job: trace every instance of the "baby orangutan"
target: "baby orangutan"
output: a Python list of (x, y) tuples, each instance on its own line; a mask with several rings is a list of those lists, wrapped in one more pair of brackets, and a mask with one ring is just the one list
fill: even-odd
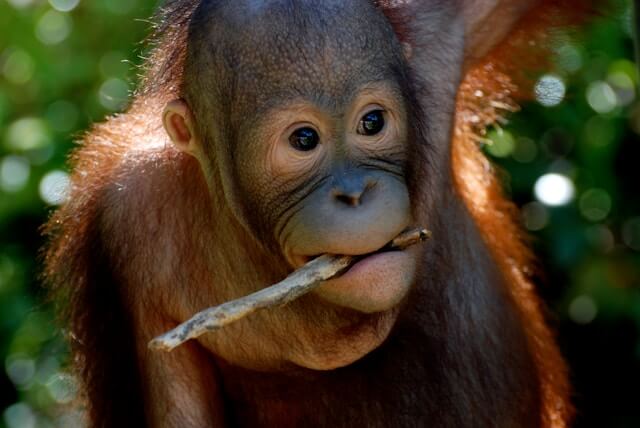
[[(66, 324), (92, 427), (356, 427), (564, 427), (571, 417), (566, 370), (527, 276), (530, 260), (489, 164), (471, 140), (511, 104), (514, 82), (507, 76), (525, 55), (538, 65), (543, 38), (551, 26), (565, 25), (592, 1), (548, 0), (168, 0), (160, 12), (155, 48), (147, 62), (146, 75), (128, 111), (94, 127), (74, 155), (71, 196), (48, 223), (47, 279)], [(269, 288), (309, 262), (315, 267), (335, 255), (347, 257), (349, 270), (313, 279), (314, 288), (302, 296), (276, 287), (276, 305), (239, 319), (247, 307), (223, 315), (236, 322), (199, 336), (204, 325), (186, 326), (154, 343), (168, 349), (188, 338), (195, 338), (167, 353), (148, 348), (151, 339), (187, 321), (199, 311), (257, 293), (260, 297), (275, 291)], [(433, 232), (435, 242), (391, 252), (385, 245), (403, 232), (425, 226)]]

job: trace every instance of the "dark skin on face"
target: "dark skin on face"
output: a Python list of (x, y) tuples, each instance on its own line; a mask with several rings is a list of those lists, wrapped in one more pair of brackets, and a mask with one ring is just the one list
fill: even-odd
[[(206, 40), (205, 45), (192, 48), (188, 62), (210, 91), (190, 91), (187, 82), (185, 100), (170, 101), (164, 113), (165, 128), (178, 148), (196, 157), (212, 189), (220, 186), (214, 179), (220, 175), (227, 199), (235, 202), (234, 211), (240, 222), (293, 270), (314, 257), (324, 253), (358, 255), (376, 251), (413, 223), (405, 178), (408, 140), (408, 113), (398, 73), (404, 66), (400, 45), (390, 37), (390, 27), (369, 4), (360, 8), (334, 3), (292, 14), (276, 2), (271, 8), (202, 11), (209, 17), (194, 38)], [(281, 356), (305, 367), (331, 369), (349, 363), (378, 346), (388, 333), (397, 315), (397, 307), (412, 286), (416, 262), (414, 251), (386, 253), (366, 258), (341, 277), (327, 282), (313, 292), (318, 298), (313, 303), (374, 316), (351, 336), (340, 339), (351, 342), (342, 357), (321, 361), (318, 350), (295, 352), (295, 357)], [(316, 22), (331, 20), (340, 15), (342, 23), (333, 34), (308, 28)], [(197, 110), (201, 105), (225, 104), (232, 110), (225, 115), (207, 115)], [(211, 63), (229, 65), (211, 77), (203, 70)], [(230, 41), (225, 31), (226, 27), (246, 29)], [(211, 129), (237, 129), (233, 136), (212, 133)], [(216, 346), (217, 355), (234, 360), (222, 347)], [(273, 27), (289, 29), (286, 41)], [(221, 116), (227, 116), (231, 126), (222, 122)], [(325, 340), (318, 340), (318, 348), (325, 347)], [(225, 51), (225, 41), (235, 48)], [(256, 53), (253, 47), (257, 42), (262, 47)], [(216, 56), (226, 51), (224, 59)]]

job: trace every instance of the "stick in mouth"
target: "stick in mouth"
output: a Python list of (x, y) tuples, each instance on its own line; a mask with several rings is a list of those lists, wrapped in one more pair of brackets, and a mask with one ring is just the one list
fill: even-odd
[(414, 229), (400, 234), (388, 244), (376, 252), (357, 256), (335, 255), (325, 254), (309, 262), (292, 273), (282, 281), (271, 286), (241, 298), (201, 311), (185, 322), (168, 332), (152, 340), (149, 344), (149, 348), (156, 350), (170, 351), (187, 341), (203, 334), (223, 327), (261, 309), (283, 305), (292, 301), (307, 293), (325, 281), (337, 276), (343, 273), (360, 260), (373, 254), (388, 251), (401, 250), (418, 243), (423, 242), (431, 237), (431, 232), (425, 229)]

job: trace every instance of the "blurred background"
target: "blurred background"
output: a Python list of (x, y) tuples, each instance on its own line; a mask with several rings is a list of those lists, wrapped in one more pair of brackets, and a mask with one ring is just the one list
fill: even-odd
[[(555, 73), (542, 76), (535, 85), (536, 98), (511, 117), (507, 125), (490, 129), (486, 151), (502, 168), (506, 189), (521, 208), (523, 225), (530, 231), (544, 276), (539, 278), (540, 291), (549, 304), (563, 350), (571, 369), (578, 415), (576, 427), (640, 427), (640, 103), (637, 68), (633, 62), (631, 1), (617, 0), (612, 13), (597, 20), (579, 41), (563, 37), (555, 48)], [(62, 421), (55, 408), (73, 399), (74, 379), (63, 372), (67, 354), (38, 280), (38, 253), (43, 243), (39, 228), (55, 206), (64, 200), (67, 177), (65, 159), (76, 138), (88, 125), (124, 108), (135, 81), (149, 21), (157, 0), (0, 0), (0, 427), (15, 428), (72, 426), (72, 419)]]

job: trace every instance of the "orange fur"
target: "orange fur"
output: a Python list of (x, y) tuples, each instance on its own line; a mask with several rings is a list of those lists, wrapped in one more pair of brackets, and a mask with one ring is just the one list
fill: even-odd
[(481, 151), (486, 129), (518, 109), (516, 100), (528, 98), (535, 73), (544, 71), (550, 64), (550, 49), (557, 31), (579, 23), (594, 13), (593, 6), (583, 1), (551, 1), (547, 0), (534, 11), (505, 42), (494, 49), (486, 59), (472, 68), (465, 76), (458, 95), (454, 138), (452, 146), (452, 168), (456, 187), (470, 211), (509, 284), (511, 293), (521, 312), (542, 382), (544, 427), (565, 427), (573, 416), (573, 409), (569, 402), (570, 388), (567, 368), (554, 342), (554, 337), (545, 322), (543, 306), (536, 294), (530, 278), (533, 272), (533, 257), (527, 245), (527, 237), (520, 224), (517, 207), (504, 197), (501, 184), (492, 165)]

